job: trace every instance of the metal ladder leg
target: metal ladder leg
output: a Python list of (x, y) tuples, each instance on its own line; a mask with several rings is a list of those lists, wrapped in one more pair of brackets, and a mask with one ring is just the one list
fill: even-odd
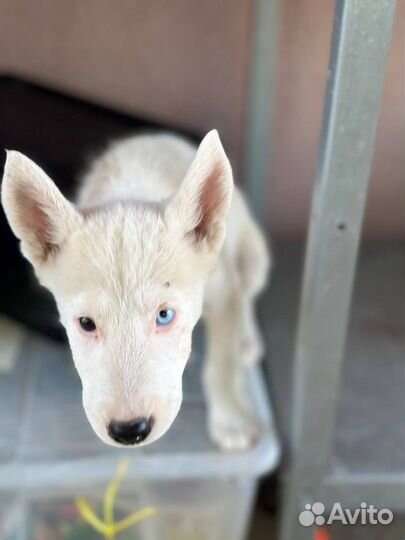
[(246, 150), (244, 158), (244, 168), (243, 172), (248, 199), (255, 216), (259, 221), (264, 222), (268, 217), (266, 209), (267, 186), (269, 174), (269, 161), (271, 161), (271, 141), (273, 134), (272, 124), (276, 81), (276, 63), (279, 21), (279, 6), (280, 0), (255, 0), (252, 4), (254, 9), (253, 16), (253, 31), (252, 56), (249, 80), (248, 110), (246, 144)]
[(317, 179), (313, 197), (295, 355), (293, 422), (291, 461), (287, 472), (284, 507), (281, 530), (281, 540), (309, 540), (313, 538), (313, 528), (300, 526), (298, 518), (306, 503), (316, 502), (326, 472), (335, 422), (335, 415), (355, 268), (372, 159), (374, 142), (395, 9), (395, 0), (337, 0), (328, 82)]

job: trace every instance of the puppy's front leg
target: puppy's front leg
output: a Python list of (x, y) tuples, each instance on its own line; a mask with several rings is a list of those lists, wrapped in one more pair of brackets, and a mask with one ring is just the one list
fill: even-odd
[(244, 319), (245, 315), (243, 301), (235, 290), (224, 305), (212, 307), (205, 315), (205, 320), (207, 332), (207, 356), (204, 368), (203, 382), (208, 411), (208, 428), (213, 441), (224, 450), (231, 451), (246, 449), (253, 445), (258, 437), (260, 429), (250, 410), (245, 387), (245, 367), (246, 363), (241, 352), (241, 336), (244, 329)]

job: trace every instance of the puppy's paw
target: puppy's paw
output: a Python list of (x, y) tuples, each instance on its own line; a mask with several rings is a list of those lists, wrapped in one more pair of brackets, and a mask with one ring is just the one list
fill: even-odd
[(225, 451), (229, 452), (233, 452), (246, 450), (254, 446), (258, 441), (260, 434), (260, 426), (252, 419), (249, 416), (235, 412), (228, 412), (210, 420), (209, 425), (209, 430), (211, 438), (215, 444)]

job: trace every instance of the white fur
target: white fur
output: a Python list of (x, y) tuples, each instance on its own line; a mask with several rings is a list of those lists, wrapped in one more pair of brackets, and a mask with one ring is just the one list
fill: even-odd
[[(92, 164), (83, 179), (76, 206), (66, 200), (42, 169), (17, 151), (8, 152), (2, 188), (2, 202), (12, 229), (20, 240), (23, 253), (30, 260), (41, 283), (53, 293), (69, 339), (74, 361), (83, 383), (83, 404), (90, 423), (100, 438), (108, 444), (117, 444), (108, 436), (107, 425), (113, 419), (122, 421), (154, 416), (153, 428), (145, 443), (153, 442), (168, 429), (176, 416), (182, 400), (182, 374), (191, 350), (192, 329), (203, 313), (208, 333), (208, 353), (204, 370), (204, 385), (209, 407), (209, 430), (214, 441), (224, 449), (232, 450), (245, 448), (254, 443), (259, 429), (251, 415), (243, 392), (243, 369), (263, 354), (253, 314), (253, 300), (264, 286), (269, 267), (269, 258), (263, 237), (251, 218), (239, 191), (233, 188), (232, 172), (216, 131), (212, 131), (204, 139), (197, 152), (191, 144), (172, 134), (143, 135), (116, 142)], [(176, 309), (176, 322), (164, 332), (154, 324), (156, 313), (162, 306)], [(78, 317), (89, 316), (96, 322), (97, 332), (93, 335), (85, 334), (78, 325)]]

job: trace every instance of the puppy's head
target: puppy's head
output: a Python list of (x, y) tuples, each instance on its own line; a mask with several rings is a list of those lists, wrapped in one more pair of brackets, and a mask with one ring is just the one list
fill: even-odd
[(177, 193), (163, 204), (149, 204), (134, 202), (119, 202), (94, 210), (80, 210), (64, 198), (50, 178), (34, 163), (18, 152), (8, 152), (2, 188), (2, 201), (9, 222), (16, 236), (20, 239), (22, 252), (32, 264), (41, 283), (51, 291), (56, 299), (62, 322), (67, 332), (75, 363), (83, 384), (83, 404), (90, 423), (100, 438), (107, 443), (128, 445), (152, 442), (161, 436), (170, 426), (177, 414), (182, 400), (182, 374), (190, 352), (192, 330), (201, 314), (204, 284), (214, 264), (224, 239), (225, 221), (230, 204), (233, 184), (231, 169), (216, 132), (210, 132), (203, 141)]

